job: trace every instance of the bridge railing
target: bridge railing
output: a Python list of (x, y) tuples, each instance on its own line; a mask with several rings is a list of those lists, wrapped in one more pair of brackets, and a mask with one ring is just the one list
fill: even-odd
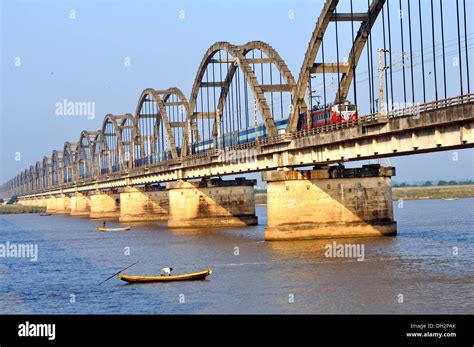
[(362, 126), (375, 123), (389, 119), (399, 117), (408, 117), (421, 114), (421, 113), (448, 107), (474, 102), (474, 94), (472, 93), (440, 100), (427, 103), (390, 111), (385, 114), (375, 113), (362, 116), (356, 120), (339, 123), (334, 123), (306, 130), (299, 131), (294, 133), (290, 133), (280, 134), (276, 136), (263, 138), (253, 141), (228, 147), (224, 149), (211, 151), (187, 156), (185, 159), (195, 159), (206, 158), (218, 155), (222, 151), (233, 151), (258, 148), (257, 147), (287, 142), (297, 138), (315, 135), (321, 133), (333, 131), (356, 126)]
[(417, 116), (422, 113), (463, 104), (474, 103), (474, 94), (470, 93), (459, 96), (443, 99), (422, 104), (418, 104), (408, 107), (399, 109), (395, 109), (385, 113), (386, 114), (376, 113), (365, 115), (359, 118), (364, 121), (373, 122), (378, 120), (382, 117), (390, 118)]

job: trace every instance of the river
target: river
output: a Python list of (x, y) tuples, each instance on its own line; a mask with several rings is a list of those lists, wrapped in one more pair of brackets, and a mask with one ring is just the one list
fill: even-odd
[[(394, 201), (394, 211), (398, 226), (397, 237), (265, 242), (263, 236), (266, 219), (266, 206), (258, 206), (259, 225), (254, 227), (198, 230), (168, 230), (165, 223), (136, 224), (130, 232), (103, 233), (94, 230), (102, 222), (65, 216), (13, 215), (0, 215), (0, 243), (38, 245), (38, 259), (5, 257), (0, 258), (0, 314), (118, 314), (295, 313), (312, 314), (355, 313), (431, 313), (435, 314), (474, 313), (474, 199), (462, 199), (454, 201), (434, 200), (404, 201), (401, 207)], [(206, 281), (131, 285), (114, 278), (100, 285), (101, 281), (135, 261), (140, 262), (125, 272), (131, 274), (157, 274), (163, 266), (172, 266), (175, 273), (191, 272), (211, 267), (214, 272)], [(364, 259), (325, 257), (325, 245), (334, 242), (364, 245)], [(118, 226), (118, 222), (109, 222), (108, 226)]]

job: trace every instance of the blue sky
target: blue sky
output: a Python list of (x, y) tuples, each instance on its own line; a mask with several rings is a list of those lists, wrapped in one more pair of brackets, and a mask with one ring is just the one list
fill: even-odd
[[(103, 116), (108, 113), (121, 114), (134, 112), (141, 90), (150, 87), (163, 89), (173, 86), (179, 87), (189, 96), (197, 68), (206, 49), (216, 41), (227, 41), (237, 44), (253, 40), (263, 40), (275, 47), (297, 79), (307, 44), (324, 1), (130, 1), (20, 1), (2, 0), (1, 5), (1, 140), (1, 159), (0, 182), (4, 181), (51, 153), (53, 149), (61, 149), (66, 140), (78, 141), (81, 130), (98, 130), (101, 126)], [(389, 162), (397, 167), (397, 181), (410, 181), (448, 179), (468, 179), (474, 177), (474, 150), (469, 150), (392, 158)], [(95, 102), (97, 118), (91, 119), (85, 117), (59, 117), (55, 115), (55, 104), (63, 100)], [(448, 64), (448, 95), (456, 95), (458, 69)], [(446, 25), (446, 40), (456, 37), (453, 25)], [(453, 5), (445, 9), (445, 18), (454, 18)], [(347, 35), (342, 35), (341, 44), (350, 44)], [(470, 21), (468, 28), (468, 38), (474, 32)], [(289, 19), (289, 11), (294, 11), (294, 19)], [(22, 155), (18, 162), (14, 157), (18, 152)], [(354, 4), (367, 4), (361, 0), (355, 0)], [(127, 58), (131, 62), (128, 67), (123, 63)], [(396, 8), (398, 2), (391, 1), (391, 6)], [(180, 18), (180, 10), (184, 10), (184, 19)], [(21, 66), (14, 66), (19, 57)], [(392, 20), (395, 32), (397, 20)], [(454, 58), (449, 50), (449, 62)], [(469, 0), (468, 10), (472, 10), (472, 4)], [(72, 10), (76, 18), (71, 19)]]

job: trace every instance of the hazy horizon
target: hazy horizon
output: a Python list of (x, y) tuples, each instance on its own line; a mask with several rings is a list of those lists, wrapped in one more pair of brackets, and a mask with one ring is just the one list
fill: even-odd
[[(324, 1), (272, 1), (238, 1), (220, 3), (209, 1), (175, 1), (171, 2), (129, 1), (81, 1), (77, 2), (41, 1), (6, 1), (1, 2), (2, 79), (1, 77), (1, 157), (0, 183), (6, 181), (51, 153), (55, 149), (62, 150), (65, 141), (78, 141), (81, 130), (96, 130), (101, 127), (103, 118), (107, 113), (117, 114), (134, 113), (141, 91), (150, 87), (161, 89), (176, 86), (189, 96), (197, 69), (207, 48), (216, 41), (227, 41), (238, 44), (253, 40), (262, 40), (269, 43), (279, 52), (297, 79), (309, 39)], [(428, 180), (465, 180), (474, 177), (474, 149), (460, 150), (390, 158), (390, 164), (397, 168), (396, 182)], [(55, 106), (65, 100), (94, 103), (95, 117), (55, 115)], [(457, 74), (450, 70), (455, 68), (448, 65), (449, 86), (456, 84)], [(446, 28), (446, 41), (455, 36), (454, 28)], [(454, 10), (446, 7), (446, 18)], [(450, 96), (457, 92), (450, 87)], [(471, 25), (467, 36), (473, 35)]]

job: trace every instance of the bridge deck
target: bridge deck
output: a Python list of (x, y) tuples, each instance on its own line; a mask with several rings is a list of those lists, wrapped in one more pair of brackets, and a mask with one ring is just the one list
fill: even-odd
[(294, 167), (370, 159), (473, 147), (474, 143), (474, 115), (473, 111), (474, 95), (468, 94), (463, 96), (421, 105), (415, 108), (393, 111), (385, 115), (368, 115), (354, 122), (337, 124), (316, 128), (306, 131), (280, 135), (220, 150), (216, 150), (158, 164), (139, 167), (106, 175), (79, 180), (74, 182), (23, 196), (38, 196), (51, 194), (116, 188), (131, 185), (140, 185), (188, 179), (230, 175), (252, 172), (257, 172), (285, 167)]

